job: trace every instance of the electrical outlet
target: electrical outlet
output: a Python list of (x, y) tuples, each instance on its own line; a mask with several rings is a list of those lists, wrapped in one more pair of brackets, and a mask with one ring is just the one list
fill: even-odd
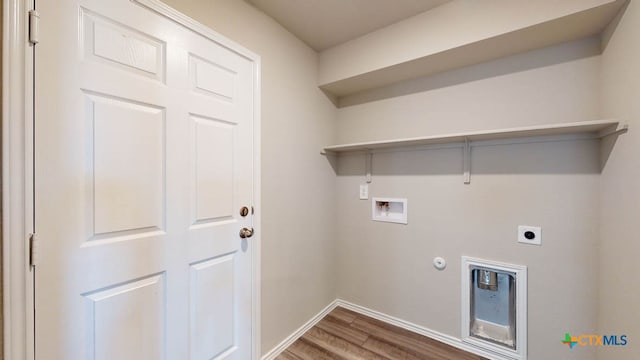
[(369, 196), (368, 197), (369, 192), (368, 188), (368, 184), (361, 184), (360, 187), (359, 198), (362, 200), (367, 200)]
[(518, 226), (518, 242), (521, 243), (535, 245), (541, 245), (541, 227), (529, 226)]

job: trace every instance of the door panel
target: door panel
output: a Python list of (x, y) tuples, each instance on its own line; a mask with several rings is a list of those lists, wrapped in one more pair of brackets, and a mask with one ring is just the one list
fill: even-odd
[(237, 77), (237, 73), (220, 65), (191, 54), (190, 57), (190, 68), (191, 86), (193, 90), (205, 95), (232, 102), (235, 97), (235, 92)]
[(36, 228), (41, 240), (41, 260), (36, 269), (36, 359), (151, 359), (249, 359), (251, 355), (251, 279), (252, 239), (239, 239), (239, 229), (252, 226), (252, 216), (240, 217), (238, 210), (253, 203), (253, 130), (254, 62), (130, 0), (63, 0), (39, 3), (42, 36), (36, 52)]
[(191, 184), (195, 190), (192, 202), (196, 204), (194, 224), (210, 223), (225, 220), (233, 219), (234, 200), (235, 190), (234, 186), (235, 180), (233, 162), (236, 124), (233, 124), (218, 120), (205, 118), (192, 115), (191, 119), (194, 128), (193, 141), (195, 149), (194, 157), (195, 169), (195, 184)]
[(165, 109), (147, 104), (134, 103), (128, 100), (96, 95), (90, 95), (87, 104), (87, 127), (90, 133), (88, 143), (89, 159), (92, 163), (86, 171), (93, 177), (93, 193), (88, 198), (93, 204), (93, 235), (101, 237), (113, 237), (124, 232), (146, 233), (164, 229), (165, 197), (164, 175), (165, 163), (164, 149), (165, 129)]
[(166, 54), (164, 42), (151, 36), (101, 16), (81, 7), (83, 31), (83, 54), (86, 60), (99, 62), (120, 68), (120, 69), (163, 81), (165, 70)]
[(190, 305), (191, 313), (191, 350), (192, 358), (206, 360), (220, 358), (224, 354), (235, 352), (237, 333), (228, 329), (234, 329), (234, 293), (235, 253), (233, 253), (200, 262), (191, 266), (191, 301)]
[[(87, 305), (86, 318), (88, 322), (87, 327), (89, 331), (89, 348), (90, 358), (103, 360), (122, 359), (165, 359), (165, 302), (164, 279), (163, 275), (155, 275), (146, 278), (85, 294)], [(140, 326), (131, 326), (132, 323)]]

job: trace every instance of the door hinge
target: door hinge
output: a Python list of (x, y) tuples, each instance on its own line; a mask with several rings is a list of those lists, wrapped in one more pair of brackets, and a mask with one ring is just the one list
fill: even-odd
[(38, 263), (39, 257), (39, 240), (37, 234), (33, 233), (29, 235), (29, 262), (31, 267), (35, 267)]
[(39, 13), (35, 10), (30, 10), (29, 13), (29, 43), (33, 45), (36, 45), (39, 41), (39, 23), (40, 17)]

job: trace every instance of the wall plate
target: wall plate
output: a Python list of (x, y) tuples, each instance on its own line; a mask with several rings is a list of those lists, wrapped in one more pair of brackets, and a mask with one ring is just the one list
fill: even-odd
[(541, 239), (542, 241), (541, 232), (541, 227), (529, 226), (524, 226), (520, 225), (518, 228), (518, 242), (521, 243), (535, 245), (541, 245)]
[(360, 184), (359, 189), (359, 199), (363, 200), (367, 200), (369, 196), (369, 189), (368, 184)]

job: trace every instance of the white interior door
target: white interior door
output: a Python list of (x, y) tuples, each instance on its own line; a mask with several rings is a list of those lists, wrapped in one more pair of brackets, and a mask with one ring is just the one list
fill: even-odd
[(40, 42), (36, 48), (35, 213), (40, 253), (35, 275), (35, 344), (37, 360), (112, 359), (118, 360), (251, 359), (252, 261), (255, 238), (240, 238), (239, 230), (253, 227), (253, 215), (240, 216), (241, 206), (253, 207), (255, 62), (131, 0), (61, 0), (37, 2), (40, 15)]

